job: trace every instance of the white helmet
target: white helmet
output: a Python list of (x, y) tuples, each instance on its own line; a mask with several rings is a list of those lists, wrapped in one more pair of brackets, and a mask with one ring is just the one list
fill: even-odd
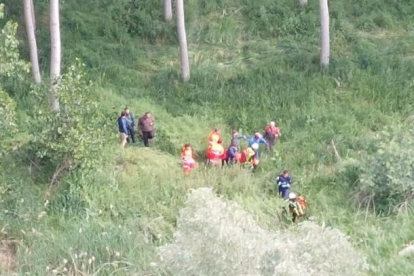
[(256, 151), (257, 150), (259, 149), (259, 144), (257, 143), (253, 143), (251, 147), (252, 149)]
[(296, 199), (296, 194), (292, 192), (290, 193), (289, 194), (289, 199)]

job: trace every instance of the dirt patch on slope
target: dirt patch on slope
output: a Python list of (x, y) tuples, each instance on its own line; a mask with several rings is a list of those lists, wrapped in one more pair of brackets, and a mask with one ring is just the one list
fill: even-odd
[(4, 241), (0, 241), (0, 274), (7, 273), (11, 273), (15, 270), (16, 266), (16, 251), (17, 247), (15, 242), (11, 241), (3, 240)]

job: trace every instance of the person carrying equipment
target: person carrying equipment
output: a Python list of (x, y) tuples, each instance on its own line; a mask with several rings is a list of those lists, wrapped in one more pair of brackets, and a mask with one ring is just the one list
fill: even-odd
[[(303, 207), (298, 200), (298, 198), (295, 193), (289, 193), (289, 213), (292, 214), (292, 220), (295, 224), (296, 220), (304, 216), (304, 211)], [(306, 200), (302, 197), (301, 198), (305, 201), (303, 202), (302, 200), (302, 204), (306, 204)], [(306, 208), (306, 205), (303, 206)]]
[(274, 147), (276, 143), (276, 139), (281, 136), (280, 129), (279, 129), (274, 121), (272, 121), (271, 123), (264, 128), (264, 134), (263, 136), (266, 141), (267, 141), (267, 147), (269, 151), (273, 151)]
[(250, 164), (252, 169), (258, 168), (257, 167), (259, 163), (259, 160), (256, 155), (257, 152), (259, 148), (259, 146), (257, 143), (253, 143), (251, 147), (246, 148), (241, 154), (240, 161), (241, 164)]
[(185, 175), (187, 175), (194, 169), (195, 165), (195, 157), (194, 159), (195, 154), (192, 149), (191, 145), (189, 144), (185, 144), (182, 149), (181, 151), (181, 155), (183, 167), (183, 171)]
[(290, 188), (292, 180), (291, 178), (288, 170), (284, 170), (282, 174), (278, 176), (277, 176), (276, 180), (278, 187), (278, 192), (281, 197), (285, 199), (287, 199), (290, 192)]

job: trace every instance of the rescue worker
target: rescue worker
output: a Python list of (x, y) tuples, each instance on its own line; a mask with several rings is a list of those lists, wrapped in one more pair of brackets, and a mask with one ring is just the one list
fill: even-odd
[(289, 213), (293, 214), (292, 215), (292, 220), (294, 223), (296, 222), (298, 218), (302, 217), (304, 215), (304, 211), (302, 208), (301, 204), (297, 201), (297, 197), (295, 193), (289, 193)]
[[(260, 144), (264, 144), (267, 145), (267, 142), (262, 136), (259, 132), (256, 132), (253, 137), (250, 138), (248, 142), (249, 147), (250, 147), (254, 144), (257, 144), (259, 146)], [(259, 151), (258, 149), (255, 154), (256, 154), (256, 158), (259, 159), (260, 156)]]
[(212, 143), (209, 147), (206, 154), (207, 160), (208, 163), (214, 165), (218, 165), (222, 164), (223, 156), (225, 152), (222, 143), (223, 142), (219, 140), (217, 143)]
[(187, 175), (194, 169), (195, 165), (195, 154), (190, 144), (185, 144), (182, 149), (181, 151), (181, 155), (183, 167), (183, 171), (185, 175)]
[(276, 180), (278, 187), (278, 192), (281, 197), (285, 199), (287, 199), (290, 192), (290, 188), (292, 180), (291, 178), (288, 170), (284, 170), (283, 173), (278, 176), (277, 176)]
[(267, 146), (267, 142), (262, 136), (259, 132), (256, 132), (253, 137), (250, 138), (248, 142), (249, 147), (250, 147), (255, 143), (259, 145), (260, 144), (266, 144)]
[(264, 133), (263, 137), (267, 142), (267, 147), (269, 151), (273, 151), (274, 147), (276, 143), (276, 139), (281, 136), (280, 129), (279, 129), (274, 121), (272, 121), (271, 123), (264, 128)]
[(212, 131), (211, 131), (208, 137), (208, 142), (209, 146), (210, 146), (215, 143), (219, 143), (217, 142), (222, 141), (222, 138), (220, 132), (221, 132), (220, 128), (216, 128)]
[(253, 170), (254, 169), (257, 168), (258, 164), (259, 164), (259, 160), (256, 156), (256, 154), (259, 148), (259, 144), (255, 143), (250, 147), (246, 148), (241, 154), (240, 161), (241, 164), (249, 164)]

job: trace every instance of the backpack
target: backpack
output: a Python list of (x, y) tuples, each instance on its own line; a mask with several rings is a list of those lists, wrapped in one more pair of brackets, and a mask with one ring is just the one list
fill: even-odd
[(304, 213), (307, 207), (307, 200), (302, 196), (298, 196), (296, 202), (297, 200), (297, 202), (301, 207), (301, 208)]

